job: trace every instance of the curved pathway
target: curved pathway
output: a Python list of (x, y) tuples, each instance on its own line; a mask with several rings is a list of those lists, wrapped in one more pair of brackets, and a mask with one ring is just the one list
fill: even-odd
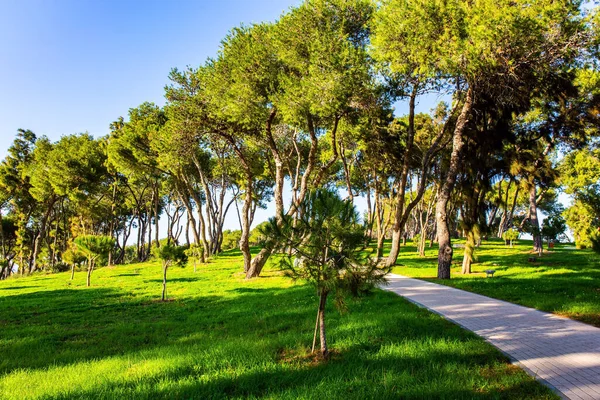
[(389, 286), (384, 288), (436, 313), (477, 334), (506, 354), (518, 365), (531, 375), (553, 389), (564, 398), (577, 400), (584, 399), (600, 399), (600, 329), (577, 321), (454, 288), (394, 274), (389, 274)]

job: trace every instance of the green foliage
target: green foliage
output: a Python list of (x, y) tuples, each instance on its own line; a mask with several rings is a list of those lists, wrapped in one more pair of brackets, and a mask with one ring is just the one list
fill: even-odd
[(233, 249), (239, 248), (239, 242), (241, 238), (241, 230), (224, 230), (223, 233), (222, 249), (225, 251)]
[(561, 181), (565, 188), (565, 192), (573, 196), (574, 200), (571, 205), (563, 214), (567, 224), (573, 233), (578, 247), (585, 248), (593, 245), (592, 237), (600, 225), (600, 150), (584, 149), (567, 154), (560, 164), (561, 174)]
[(187, 250), (185, 246), (181, 246), (164, 244), (159, 247), (153, 247), (152, 252), (153, 256), (162, 261), (164, 265), (168, 266), (172, 265), (176, 265), (180, 267), (185, 267), (188, 257), (185, 250)]
[(560, 240), (561, 236), (565, 236), (564, 235), (567, 229), (566, 222), (559, 210), (559, 212), (551, 214), (545, 219), (542, 225), (541, 231), (542, 237), (549, 241), (552, 240)]
[(251, 246), (257, 246), (261, 245), (268, 239), (263, 233), (263, 232), (265, 228), (268, 224), (270, 222), (266, 221), (259, 224), (253, 229), (252, 229), (250, 233), (249, 242)]
[(600, 254), (600, 234), (599, 232), (595, 232), (591, 234), (589, 238), (591, 243), (591, 247), (593, 251), (597, 254)]
[(519, 231), (513, 228), (511, 228), (507, 230), (502, 234), (502, 238), (506, 241), (516, 241), (519, 237), (520, 234)]
[(351, 202), (342, 200), (337, 193), (327, 190), (318, 190), (310, 192), (301, 206), (301, 217), (295, 221), (287, 217), (280, 227), (273, 218), (263, 229), (263, 234), (277, 239), (283, 248), (292, 248), (292, 256), (282, 255), (279, 264), (290, 278), (305, 280), (316, 286), (319, 291), (335, 293), (338, 304), (342, 305), (343, 295), (348, 294), (356, 296), (369, 292), (378, 284), (385, 282), (385, 275), (389, 270), (376, 265), (375, 261), (371, 259), (365, 250), (368, 239), (365, 235), (365, 227), (360, 223), (358, 214)]
[(99, 257), (105, 256), (115, 247), (115, 239), (108, 236), (96, 235), (83, 235), (75, 238), (74, 241), (78, 251), (85, 255), (90, 262), (96, 261)]
[(415, 234), (412, 239), (412, 241), (417, 247), (420, 242), (421, 238), (421, 234)]
[(204, 255), (204, 248), (200, 245), (195, 244), (191, 244), (184, 252), (187, 258), (193, 262), (197, 262), (202, 260)]
[(86, 255), (78, 250), (77, 246), (70, 246), (67, 250), (63, 252), (61, 257), (63, 261), (69, 265), (77, 265), (83, 263), (86, 259)]

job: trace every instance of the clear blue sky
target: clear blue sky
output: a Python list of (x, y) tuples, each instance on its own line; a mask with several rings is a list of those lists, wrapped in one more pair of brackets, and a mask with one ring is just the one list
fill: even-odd
[(54, 140), (63, 135), (87, 131), (96, 136), (107, 134), (109, 123), (144, 101), (163, 104), (163, 88), (168, 82), (167, 75), (172, 67), (198, 66), (216, 53), (220, 41), (231, 28), (242, 24), (275, 20), (299, 0), (15, 0), (0, 0), (0, 158), (4, 157), (18, 128), (30, 129), (39, 135), (45, 135)]

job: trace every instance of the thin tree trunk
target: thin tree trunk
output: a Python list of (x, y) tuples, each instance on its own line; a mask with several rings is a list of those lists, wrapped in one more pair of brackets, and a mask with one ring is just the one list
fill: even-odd
[(246, 272), (248, 278), (248, 273), (251, 267), (251, 261), (252, 261), (249, 244), (250, 222), (250, 211), (252, 204), (252, 187), (253, 183), (251, 177), (247, 176), (247, 183), (246, 194), (242, 211), (241, 219), (242, 225), (242, 232), (239, 244), (241, 252), (242, 252), (244, 261), (244, 272)]
[(163, 284), (161, 301), (165, 302), (164, 301), (166, 300), (167, 290), (167, 274), (168, 264), (164, 262), (163, 263)]
[(71, 281), (74, 280), (75, 265), (74, 262), (71, 266), (71, 275), (70, 279)]
[(314, 333), (313, 337), (313, 341), (311, 351), (311, 353), (314, 353), (315, 350), (317, 337), (320, 319), (321, 310), (319, 305), (318, 310), (315, 325)]
[(87, 281), (87, 287), (90, 287), (91, 281), (91, 276), (93, 269), (94, 265), (94, 261), (92, 260), (88, 260), (88, 264)]
[(450, 234), (447, 216), (447, 207), (454, 185), (459, 167), (461, 151), (464, 145), (463, 135), (470, 116), (473, 100), (473, 91), (471, 87), (467, 90), (465, 101), (460, 114), (457, 120), (455, 129), (453, 135), (453, 146), (451, 155), (449, 168), (446, 174), (445, 180), (441, 188), (436, 207), (437, 236), (439, 241), (438, 262), (438, 270), (437, 277), (440, 279), (450, 279), (450, 271), (453, 253), (450, 238)]
[(319, 309), (319, 328), (320, 343), (321, 353), (324, 359), (328, 358), (329, 354), (326, 337), (325, 312), (326, 303), (328, 292), (322, 288), (320, 296)]
[(541, 257), (543, 250), (543, 244), (541, 236), (537, 212), (537, 203), (536, 188), (535, 184), (532, 184), (530, 190), (529, 201), (530, 205), (529, 212), (529, 220), (532, 227), (533, 245), (533, 250), (537, 252)]

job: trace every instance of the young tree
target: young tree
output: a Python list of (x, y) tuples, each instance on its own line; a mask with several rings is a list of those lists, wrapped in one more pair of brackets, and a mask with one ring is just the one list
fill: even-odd
[(343, 295), (350, 294), (356, 296), (366, 293), (376, 285), (385, 282), (385, 276), (389, 271), (389, 267), (378, 267), (375, 261), (370, 259), (365, 250), (368, 245), (365, 226), (359, 223), (359, 216), (351, 202), (342, 200), (337, 193), (326, 190), (316, 190), (309, 193), (300, 205), (300, 217), (295, 220), (289, 217), (284, 218), (281, 224), (274, 217), (264, 229), (264, 235), (276, 239), (282, 248), (292, 248), (291, 255), (287, 254), (282, 256), (280, 264), (287, 274), (294, 279), (306, 280), (316, 287), (319, 298), (318, 311), (312, 350), (315, 348), (317, 332), (319, 332), (321, 353), (325, 359), (329, 354), (326, 336), (325, 313), (327, 299), (330, 294), (335, 295), (338, 307), (343, 304)]
[(78, 250), (86, 256), (88, 265), (87, 280), (87, 287), (89, 287), (91, 275), (97, 259), (103, 256), (107, 256), (111, 250), (115, 245), (115, 240), (108, 236), (83, 235), (75, 238), (74, 242)]
[(153, 247), (152, 254), (162, 262), (163, 278), (163, 285), (161, 301), (165, 301), (167, 293), (167, 271), (169, 266), (174, 265), (184, 267), (187, 261), (186, 249), (182, 246), (178, 246), (169, 244), (166, 244), (159, 247)]
[(542, 225), (541, 231), (541, 235), (545, 238), (548, 244), (548, 249), (550, 249), (550, 242), (558, 239), (562, 234), (563, 236), (567, 228), (565, 219), (561, 216), (562, 209), (556, 211), (558, 211), (547, 216)]
[(196, 273), (196, 269), (198, 261), (199, 262), (203, 262), (204, 258), (204, 248), (197, 244), (191, 244), (188, 249), (185, 250), (185, 254), (187, 258), (193, 262), (194, 269), (194, 273)]
[(70, 280), (74, 280), (75, 265), (79, 265), (87, 259), (86, 255), (77, 249), (77, 246), (72, 246), (62, 253), (62, 259), (65, 263), (71, 267), (71, 275)]
[(504, 242), (508, 242), (511, 248), (513, 247), (513, 242), (518, 239), (519, 235), (519, 231), (515, 229), (512, 228), (507, 230), (502, 234), (502, 238), (506, 241)]

